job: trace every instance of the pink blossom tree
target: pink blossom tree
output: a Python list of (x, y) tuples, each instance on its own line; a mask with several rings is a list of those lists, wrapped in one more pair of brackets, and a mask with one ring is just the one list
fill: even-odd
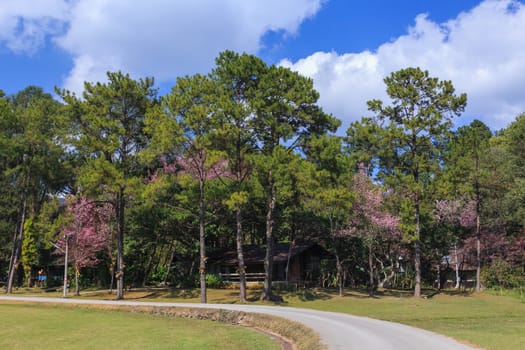
[(399, 225), (400, 219), (387, 211), (385, 207), (385, 194), (383, 190), (372, 182), (367, 173), (365, 167), (361, 165), (358, 172), (353, 179), (352, 191), (357, 195), (353, 205), (350, 223), (350, 227), (346, 230), (346, 234), (360, 237), (368, 248), (369, 286), (369, 293), (373, 296), (375, 288), (375, 270), (374, 265), (375, 249), (379, 242), (398, 239), (400, 236)]
[(525, 259), (525, 239), (519, 236), (515, 237), (507, 236), (504, 232), (504, 228), (496, 226), (490, 227), (480, 225), (479, 207), (476, 200), (469, 200), (459, 199), (457, 200), (437, 200), (435, 206), (435, 218), (438, 223), (450, 224), (456, 227), (460, 227), (469, 230), (469, 235), (462, 241), (459, 247), (456, 242), (453, 246), (454, 256), (452, 260), (456, 269), (456, 288), (459, 288), (460, 282), (459, 270), (461, 264), (468, 263), (476, 266), (477, 281), (475, 290), (479, 290), (481, 286), (481, 264), (487, 264), (499, 260), (504, 261), (512, 266), (522, 266)]
[(69, 256), (73, 262), (75, 281), (75, 295), (79, 295), (79, 277), (82, 268), (93, 267), (97, 265), (101, 260), (100, 255), (111, 250), (111, 227), (110, 222), (113, 209), (108, 203), (99, 203), (83, 198), (78, 199), (72, 196), (68, 201), (66, 211), (66, 215), (68, 223), (63, 226), (60, 231), (62, 237), (58, 240), (57, 245), (60, 249), (57, 249), (56, 254), (61, 255), (65, 253), (66, 244), (68, 244)]
[[(460, 266), (464, 261), (466, 256), (464, 247), (470, 246), (473, 240), (478, 247), (476, 260), (480, 263), (481, 259), (480, 255), (481, 249), (481, 234), (479, 230), (479, 222), (478, 207), (474, 200), (457, 199), (455, 200), (436, 200), (435, 205), (435, 219), (438, 224), (446, 224), (458, 227), (469, 229), (476, 227), (476, 237), (467, 238), (463, 243), (463, 247), (458, 247), (458, 241), (454, 242), (452, 247), (454, 256), (451, 262), (454, 264), (456, 281), (455, 288), (460, 288)], [(479, 280), (480, 272), (480, 264), (477, 264), (477, 277)]]

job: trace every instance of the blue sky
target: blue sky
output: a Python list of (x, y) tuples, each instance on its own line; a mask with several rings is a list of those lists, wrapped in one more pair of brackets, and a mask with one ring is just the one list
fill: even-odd
[(10, 95), (31, 84), (38, 85), (51, 92), (55, 85), (81, 93), (83, 81), (103, 81), (107, 70), (121, 70), (135, 77), (154, 76), (163, 93), (174, 84), (176, 76), (209, 72), (218, 53), (225, 49), (256, 54), (269, 63), (284, 65), (312, 78), (321, 97), (319, 102), (326, 111), (343, 120), (342, 134), (350, 122), (368, 114), (365, 101), (375, 98), (386, 99), (382, 79), (391, 72), (409, 66), (418, 66), (429, 71), (431, 75), (452, 81), (458, 92), (467, 92), (469, 99), (467, 110), (455, 124), (462, 125), (477, 117), (494, 129), (505, 127), (519, 114), (525, 112), (525, 1), (511, 0), (397, 0), (370, 0), (364, 1), (342, 0), (178, 0), (0, 0), (0, 88)]
[[(406, 33), (409, 26), (413, 25), (415, 17), (422, 13), (427, 13), (432, 20), (442, 22), (455, 17), (461, 12), (470, 9), (479, 3), (479, 0), (427, 0), (423, 1), (405, 0), (370, 0), (364, 1), (346, 0), (334, 0), (325, 2), (321, 9), (315, 16), (304, 21), (297, 36), (276, 43), (271, 41), (265, 42), (270, 49), (274, 44), (280, 48), (272, 50), (263, 50), (263, 54), (270, 60), (286, 58), (297, 60), (318, 51), (357, 52), (376, 49), (381, 44)], [(265, 38), (276, 39), (274, 35), (269, 35)]]

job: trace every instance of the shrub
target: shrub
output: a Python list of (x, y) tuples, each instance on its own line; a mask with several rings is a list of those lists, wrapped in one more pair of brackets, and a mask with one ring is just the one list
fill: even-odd
[(206, 283), (207, 287), (212, 288), (219, 288), (223, 286), (223, 281), (221, 276), (217, 274), (207, 274), (206, 277)]
[(161, 266), (153, 273), (149, 279), (150, 283), (157, 284), (165, 280), (167, 276), (168, 272), (167, 268), (165, 266)]
[(481, 274), (482, 281), (485, 287), (490, 288), (518, 288), (525, 285), (525, 279), (520, 269), (513, 268), (511, 264), (501, 259), (494, 259), (490, 265), (482, 269)]

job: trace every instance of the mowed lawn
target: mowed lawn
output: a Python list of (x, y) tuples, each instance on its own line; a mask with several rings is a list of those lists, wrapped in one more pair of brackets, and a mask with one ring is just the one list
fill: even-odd
[(485, 349), (498, 350), (525, 350), (525, 300), (514, 297), (497, 296), (485, 294), (475, 295), (437, 295), (427, 299), (415, 299), (411, 297), (387, 296), (380, 296), (376, 298), (370, 298), (363, 294), (350, 292), (343, 297), (321, 292), (309, 295), (297, 296), (288, 298), (288, 304), (292, 306), (347, 313), (401, 323), (429, 330), (477, 345)]
[[(428, 297), (417, 299), (411, 297), (411, 292), (382, 292), (373, 298), (364, 293), (356, 291), (347, 291), (344, 297), (339, 297), (335, 291), (317, 290), (307, 290), (296, 293), (281, 293), (285, 301), (284, 306), (289, 306), (347, 313), (401, 323), (433, 331), (490, 350), (525, 350), (525, 298), (517, 296), (499, 296), (486, 293), (477, 294), (443, 293), (433, 295), (427, 290)], [(198, 290), (172, 290), (168, 291), (138, 292), (135, 296), (140, 300), (149, 300), (183, 302), (198, 302)], [(214, 290), (209, 288), (208, 297), (209, 303), (238, 303), (238, 291), (225, 289)], [(258, 297), (260, 292), (252, 289), (249, 293), (250, 302), (259, 304)], [(134, 297), (132, 292), (128, 297)]]
[(10, 304), (1, 302), (0, 307), (0, 349), (122, 349), (262, 349), (280, 349), (279, 345), (268, 337), (249, 329), (224, 324), (217, 322), (139, 314), (129, 312), (107, 311), (92, 309), (30, 304)]
[[(488, 350), (525, 350), (525, 297), (518, 294), (513, 296), (502, 296), (485, 293), (476, 294), (460, 293), (442, 293), (434, 295), (432, 291), (426, 291), (427, 297), (418, 299), (411, 297), (411, 292), (385, 291), (372, 298), (365, 293), (348, 289), (343, 297), (339, 297), (335, 291), (319, 290), (301, 290), (296, 293), (281, 293), (285, 302), (281, 305), (328, 311), (340, 312), (397, 322), (429, 330), (452, 337)], [(125, 294), (126, 299), (141, 301), (199, 302), (199, 289), (178, 290), (174, 288), (166, 290), (138, 290)], [(238, 290), (226, 289), (208, 289), (208, 303), (238, 303)], [(114, 299), (114, 295), (108, 295), (107, 290), (97, 292), (84, 292), (81, 298)], [(249, 290), (249, 304), (262, 304), (259, 300), (260, 290)], [(0, 323), (8, 322), (9, 317), (2, 317)], [(1, 330), (0, 339), (5, 338)], [(0, 349), (4, 348), (3, 344), (0, 340)], [(27, 295), (29, 291), (21, 292)], [(48, 296), (53, 293), (44, 293)]]

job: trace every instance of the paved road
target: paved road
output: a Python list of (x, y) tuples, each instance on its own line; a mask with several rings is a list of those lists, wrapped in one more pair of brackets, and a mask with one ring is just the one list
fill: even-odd
[(473, 348), (459, 343), (453, 339), (423, 330), (399, 324), (343, 314), (287, 307), (225, 304), (200, 304), (149, 302), (94, 300), (24, 297), (0, 296), (0, 300), (11, 300), (53, 303), (69, 303), (144, 306), (157, 306), (207, 308), (232, 310), (248, 312), (253, 312), (278, 316), (300, 322), (316, 331), (331, 350), (351, 350), (355, 349), (364, 350), (472, 350)]

